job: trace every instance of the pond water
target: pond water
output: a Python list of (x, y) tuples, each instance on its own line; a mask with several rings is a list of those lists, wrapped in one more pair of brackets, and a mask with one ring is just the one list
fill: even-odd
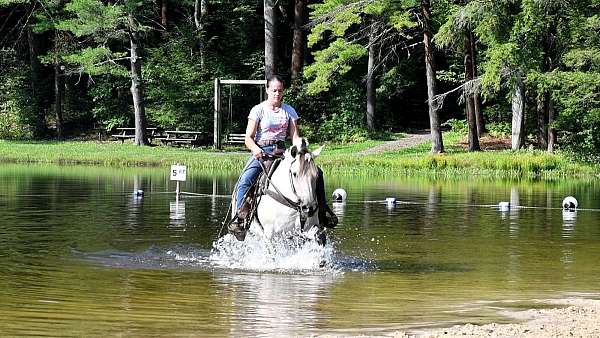
[[(328, 177), (327, 192), (342, 186), (349, 194), (346, 203), (333, 206), (341, 221), (325, 248), (305, 246), (271, 256), (257, 244), (223, 241), (213, 247), (228, 206), (236, 174), (189, 174), (181, 190), (198, 194), (175, 199), (175, 184), (169, 181), (168, 169), (117, 169), (3, 164), (0, 168), (0, 331), (2, 336), (304, 336), (324, 334), (388, 334), (397, 330), (464, 323), (506, 322), (500, 311), (540, 306), (537, 300), (577, 295), (600, 299), (600, 222), (600, 186), (597, 181), (513, 182), (473, 178), (466, 180), (400, 177), (388, 178)], [(560, 208), (563, 197), (575, 195), (581, 209), (573, 213), (564, 213)], [(510, 201), (513, 208), (504, 212), (495, 207), (500, 201)], [(385, 205), (386, 197), (397, 197), (397, 205)], [(131, 194), (140, 188), (145, 192), (142, 198)], [(323, 257), (329, 262), (323, 269), (317, 266)]]

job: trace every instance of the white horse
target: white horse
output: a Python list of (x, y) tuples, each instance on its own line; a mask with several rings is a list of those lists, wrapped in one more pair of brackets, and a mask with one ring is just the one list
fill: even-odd
[[(316, 185), (318, 174), (318, 169), (314, 160), (320, 153), (323, 146), (312, 152), (308, 150), (306, 141), (302, 139), (302, 145), (294, 145), (286, 150), (283, 157), (266, 184), (266, 188), (258, 192), (256, 212), (251, 222), (249, 232), (269, 240), (281, 238), (303, 238), (316, 240), (323, 244), (325, 240), (325, 232), (319, 225)], [(232, 202), (233, 214), (235, 216), (235, 201)]]

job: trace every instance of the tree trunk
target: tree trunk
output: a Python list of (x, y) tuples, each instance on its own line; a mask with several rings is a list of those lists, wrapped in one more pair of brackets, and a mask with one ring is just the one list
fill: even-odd
[(64, 91), (64, 79), (60, 63), (56, 60), (54, 67), (54, 81), (55, 103), (56, 132), (56, 134), (58, 139), (61, 140), (64, 138), (63, 131), (63, 108), (62, 99)]
[[(555, 119), (555, 112), (551, 96), (549, 92), (544, 92), (545, 106), (544, 104), (545, 114), (548, 118), (548, 122), (545, 126), (546, 134), (546, 146), (548, 152), (553, 152), (556, 139), (556, 132), (552, 126)], [(555, 44), (557, 25), (556, 21), (554, 19), (546, 36), (545, 47), (545, 64), (547, 72), (552, 72), (554, 69), (554, 61), (553, 57), (555, 54)]]
[(548, 107), (549, 93), (542, 93), (538, 95), (537, 102), (537, 107), (536, 111), (537, 115), (537, 131), (538, 147), (541, 149), (548, 149), (548, 137), (546, 117), (548, 114)]
[(134, 108), (135, 130), (135, 145), (148, 145), (149, 143), (146, 136), (146, 123), (142, 75), (142, 60), (139, 54), (141, 48), (140, 46), (139, 37), (134, 20), (133, 15), (129, 12), (128, 17), (130, 28), (129, 33), (131, 53), (130, 57), (131, 73), (131, 82), (132, 80), (131, 90)]
[(30, 113), (28, 114), (27, 123), (31, 128), (34, 138), (39, 139), (46, 136), (46, 128), (45, 113), (42, 104), (42, 66), (38, 58), (40, 53), (39, 40), (39, 36), (32, 31), (31, 27), (27, 27), (27, 31), (30, 62), (30, 69), (31, 73), (30, 77), (31, 83), (31, 104)]
[(293, 80), (298, 78), (302, 71), (304, 60), (304, 51), (306, 43), (305, 32), (303, 27), (306, 23), (306, 0), (295, 0), (294, 13), (294, 24), (293, 43), (292, 52), (291, 75)]
[(277, 17), (275, 7), (274, 0), (264, 0), (264, 31), (265, 43), (264, 47), (265, 63), (265, 79), (276, 73), (277, 37)]
[[(475, 109), (475, 103), (473, 91), (469, 88), (466, 88), (465, 93), (467, 116), (468, 125), (469, 129), (468, 138), (469, 143), (468, 148), (469, 151), (479, 151), (480, 149), (477, 119)], [(464, 39), (465, 43), (464, 57), (465, 79), (465, 83), (474, 80), (472, 53), (472, 36), (470, 32), (467, 32)]]
[(551, 98), (548, 103), (548, 145), (547, 151), (552, 153), (554, 150), (554, 148), (556, 140), (556, 130), (552, 127), (555, 119), (555, 112), (553, 104)]
[(524, 117), (525, 99), (524, 86), (522, 78), (520, 73), (518, 72), (513, 91), (512, 100), (512, 150), (517, 150), (521, 148), (523, 136), (522, 133)]
[(194, 20), (195, 26), (197, 30), (202, 30), (203, 26), (202, 19), (202, 11), (201, 13), (202, 8), (202, 4), (201, 0), (195, 0), (194, 5)]
[(161, 25), (165, 28), (163, 29), (168, 30), (168, 1), (170, 0), (162, 0), (161, 3)]
[(368, 64), (366, 84), (367, 108), (367, 112), (366, 117), (367, 127), (369, 131), (375, 131), (375, 124), (374, 120), (375, 114), (376, 94), (375, 96), (374, 75), (375, 53), (375, 47), (373, 44), (373, 35), (371, 32), (370, 36), (370, 40), (368, 50)]
[(433, 100), (436, 93), (436, 79), (434, 53), (432, 43), (431, 21), (430, 0), (421, 0), (421, 10), (423, 18), (424, 41), (425, 55), (426, 71), (428, 94), (428, 103), (432, 144), (431, 153), (440, 153), (444, 151), (443, 142), (440, 123), (438, 113), (438, 107)]
[(196, 27), (199, 30), (203, 30), (203, 26), (204, 20), (206, 16), (208, 13), (208, 3), (207, 5), (208, 0), (195, 0), (195, 4), (194, 19)]
[(194, 20), (196, 28), (198, 32), (198, 41), (200, 60), (200, 64), (203, 69), (205, 64), (204, 59), (204, 21), (208, 12), (208, 3), (207, 5), (208, 0), (195, 0)]
[[(477, 125), (477, 130), (479, 138), (486, 132), (485, 126), (485, 122), (482, 110), (481, 111), (481, 106), (480, 99), (478, 91), (477, 93), (473, 93), (474, 106)], [(472, 64), (472, 73), (474, 79), (478, 76), (477, 67), (477, 62), (476, 43), (473, 32), (469, 30), (469, 36), (471, 48), (470, 52), (471, 56)]]

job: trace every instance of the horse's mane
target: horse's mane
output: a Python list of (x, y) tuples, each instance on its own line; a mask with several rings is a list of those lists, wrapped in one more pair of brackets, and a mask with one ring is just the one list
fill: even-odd
[[(298, 174), (311, 180), (316, 178), (318, 174), (318, 170), (313, 158), (310, 153), (306, 147), (302, 147), (297, 156), (299, 156), (299, 170)], [(308, 159), (307, 157), (308, 154)]]

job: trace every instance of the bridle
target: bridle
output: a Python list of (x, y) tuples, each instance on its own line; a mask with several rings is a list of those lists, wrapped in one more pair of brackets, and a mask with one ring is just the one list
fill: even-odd
[[(295, 156), (290, 165), (290, 169), (288, 169), (288, 175), (290, 184), (295, 201), (289, 198), (282, 193), (272, 181), (262, 161), (259, 162), (264, 173), (267, 179), (268, 184), (265, 188), (264, 193), (280, 204), (297, 211), (301, 226), (303, 232), (307, 219), (315, 214), (318, 210), (318, 203), (314, 203), (313, 205), (307, 205), (302, 203), (298, 195), (294, 184), (293, 175), (291, 170), (291, 166), (297, 159)], [(267, 189), (271, 185), (274, 190)], [(260, 223), (257, 216), (258, 223)]]

